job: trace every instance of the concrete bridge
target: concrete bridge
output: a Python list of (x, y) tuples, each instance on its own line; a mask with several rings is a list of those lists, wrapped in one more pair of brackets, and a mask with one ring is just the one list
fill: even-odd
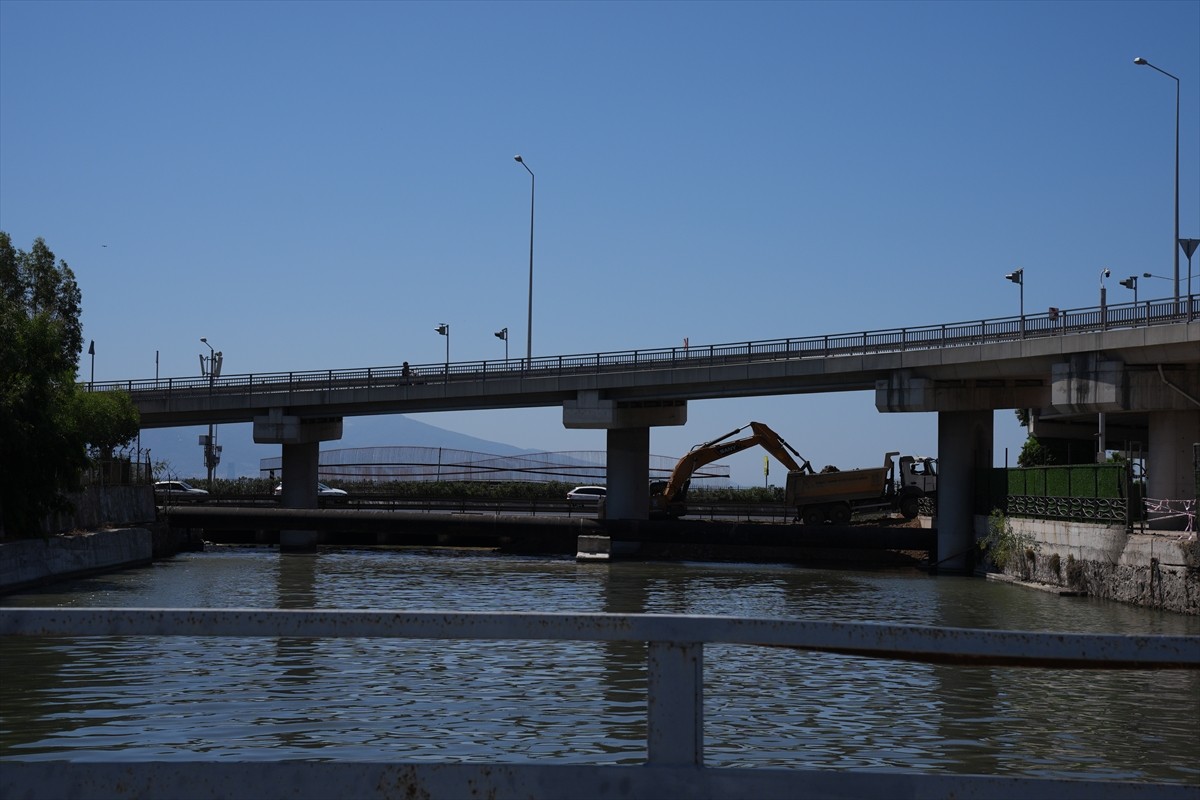
[[(1193, 446), (1200, 441), (1200, 295), (1178, 303), (1168, 300), (1060, 311), (1047, 314), (916, 327), (716, 345), (429, 365), (126, 381), (95, 385), (94, 390), (123, 389), (130, 393), (147, 428), (253, 421), (255, 442), (281, 444), (285, 507), (315, 508), (319, 442), (340, 439), (344, 416), (551, 406), (562, 406), (564, 427), (607, 430), (609, 517), (646, 519), (650, 427), (686, 423), (688, 400), (827, 392), (873, 390), (880, 413), (937, 412), (940, 471), (938, 510), (939, 551), (947, 569), (963, 569), (973, 544), (973, 476), (976, 468), (993, 464), (993, 412), (997, 409), (1032, 409), (1037, 429), (1098, 440), (1111, 450), (1139, 441), (1148, 464), (1149, 497), (1176, 499), (1195, 497)], [(302, 547), (307, 540), (299, 534), (287, 540)]]

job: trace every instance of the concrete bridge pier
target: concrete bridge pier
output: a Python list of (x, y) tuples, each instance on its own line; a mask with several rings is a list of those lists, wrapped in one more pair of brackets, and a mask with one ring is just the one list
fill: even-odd
[(607, 430), (607, 494), (605, 502), (606, 518), (643, 520), (649, 517), (649, 430), (651, 426), (686, 424), (686, 401), (650, 401), (628, 402), (602, 398), (597, 390), (578, 391), (576, 399), (564, 401), (563, 421), (566, 428)]
[(937, 568), (939, 572), (967, 573), (973, 570), (976, 548), (974, 526), (975, 479), (980, 470), (992, 467), (993, 449), (993, 411), (938, 412), (938, 454), (937, 535)]
[[(1198, 456), (1196, 450), (1200, 442), (1200, 410), (1192, 411), (1162, 411), (1150, 413), (1148, 417), (1148, 444), (1152, 459), (1147, 472), (1147, 498), (1196, 501), (1199, 488), (1196, 483), (1197, 465), (1193, 462)], [(1186, 527), (1187, 517), (1177, 508), (1159, 511), (1151, 509), (1148, 513), (1150, 527), (1182, 530)]]
[(605, 504), (605, 517), (615, 519), (644, 519), (648, 518), (649, 450), (650, 428), (646, 427), (609, 429), (606, 433), (608, 488)]
[[(284, 508), (309, 509), (318, 507), (317, 485), (319, 462), (319, 442), (340, 439), (342, 435), (343, 422), (341, 417), (306, 419), (285, 414), (283, 409), (271, 409), (267, 416), (254, 418), (253, 436), (255, 443), (277, 443), (282, 445), (282, 490), (281, 503)], [(280, 551), (308, 552), (316, 549), (317, 533), (312, 530), (280, 530)]]
[(935, 525), (938, 536), (937, 569), (942, 572), (965, 573), (973, 571), (976, 548), (974, 528), (975, 479), (980, 469), (991, 468), (994, 448), (993, 408), (1007, 406), (1020, 408), (1041, 407), (1049, 402), (1049, 389), (1039, 383), (957, 381), (940, 383), (899, 370), (889, 378), (876, 382), (876, 407), (881, 412), (936, 412), (938, 416), (938, 489)]

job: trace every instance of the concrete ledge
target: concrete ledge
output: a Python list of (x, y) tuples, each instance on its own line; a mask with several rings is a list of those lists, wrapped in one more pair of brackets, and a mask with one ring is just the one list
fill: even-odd
[[(1033, 543), (1032, 551), (1007, 568), (1006, 573), (1015, 583), (1049, 591), (1063, 591), (1192, 615), (1200, 615), (1200, 545), (1194, 532), (1128, 532), (1121, 526), (1008, 517), (1014, 533), (1030, 537)], [(976, 516), (976, 532), (980, 538), (987, 533), (987, 517)]]
[(21, 540), (0, 544), (0, 593), (7, 593), (60, 581), (123, 568), (142, 566), (152, 562), (154, 553), (153, 538), (150, 530), (142, 528), (104, 530), (79, 534), (54, 536), (41, 539)]

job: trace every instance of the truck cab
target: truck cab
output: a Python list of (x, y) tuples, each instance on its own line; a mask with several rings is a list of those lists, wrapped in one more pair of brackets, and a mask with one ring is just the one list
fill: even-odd
[(936, 493), (937, 485), (937, 459), (933, 457), (905, 455), (899, 459), (899, 481), (901, 487), (913, 487), (919, 489), (923, 495), (930, 495)]

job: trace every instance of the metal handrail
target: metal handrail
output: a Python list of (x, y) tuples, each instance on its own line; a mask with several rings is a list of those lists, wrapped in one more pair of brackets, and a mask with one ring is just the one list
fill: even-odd
[(92, 383), (92, 391), (122, 390), (142, 398), (182, 396), (261, 390), (270, 394), (331, 389), (365, 389), (446, 382), (554, 377), (641, 368), (706, 367), (787, 359), (822, 358), (966, 346), (1197, 321), (1200, 317), (1200, 294), (1181, 300), (1182, 309), (1171, 299), (1064, 310), (1017, 317), (746, 342), (535, 357), (531, 359), (489, 360), (411, 365), (406, 375), (402, 366), (392, 366), (228, 375), (213, 379), (206, 376), (124, 380)]
[[(646, 643), (646, 762), (635, 767), (580, 764), (388, 764), (388, 774), (356, 761), (347, 769), (305, 761), (169, 761), (108, 764), (9, 760), (0, 776), (4, 796), (173, 796), (186, 785), (192, 797), (224, 797), (234, 785), (246, 796), (303, 798), (339, 795), (386, 797), (532, 796), (616, 796), (593, 788), (621, 786), (619, 796), (633, 798), (675, 796), (791, 798), (805, 785), (813, 796), (1020, 797), (1053, 800), (1099, 796), (1190, 798), (1191, 787), (1165, 783), (914, 773), (705, 767), (703, 724), (705, 645), (716, 643), (803, 650), (939, 664), (1099, 669), (1200, 669), (1200, 637), (1008, 631), (877, 623), (655, 614), (456, 612), (452, 611), (103, 608), (0, 608), (0, 636), (173, 636), (362, 638), (622, 642)], [(347, 786), (346, 773), (369, 776), (365, 785)]]

